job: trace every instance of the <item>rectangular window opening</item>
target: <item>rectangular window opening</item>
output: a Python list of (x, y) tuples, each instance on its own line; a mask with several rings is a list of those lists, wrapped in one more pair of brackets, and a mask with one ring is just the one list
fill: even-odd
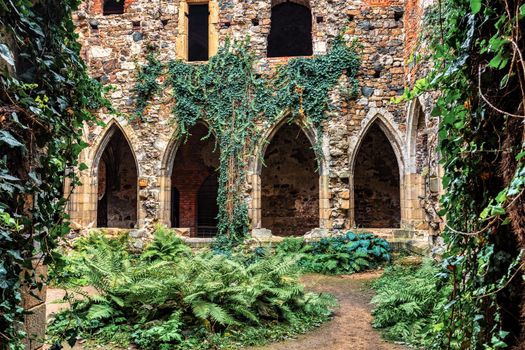
[(209, 25), (208, 21), (209, 15), (209, 8), (208, 4), (200, 4), (196, 5), (189, 5), (188, 22), (188, 61), (207, 61), (209, 58)]

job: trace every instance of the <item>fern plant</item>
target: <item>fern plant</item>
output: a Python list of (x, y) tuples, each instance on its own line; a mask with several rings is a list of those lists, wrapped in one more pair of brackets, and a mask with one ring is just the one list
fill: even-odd
[(375, 306), (373, 313), (374, 318), (373, 323), (374, 327), (382, 330), (385, 337), (390, 340), (401, 341), (417, 346), (425, 346), (431, 343), (437, 314), (447, 301), (448, 289), (437, 290), (439, 269), (432, 260), (427, 260), (420, 266), (408, 266), (394, 265), (388, 268), (380, 279), (375, 282), (373, 286), (377, 293), (372, 302)]
[[(111, 249), (102, 242), (84, 263), (89, 270), (86, 276), (90, 285), (96, 288), (100, 295), (74, 302), (72, 310), (64, 313), (73, 319), (82, 321), (74, 324), (77, 333), (85, 337), (95, 337), (109, 327), (134, 329), (129, 338), (136, 344), (146, 349), (183, 348), (188, 342), (195, 344), (194, 336), (207, 338), (211, 335), (240, 334), (245, 327), (265, 327), (271, 324), (295, 324), (305, 319), (327, 320), (335, 301), (330, 296), (307, 293), (298, 281), (299, 273), (297, 257), (286, 257), (271, 255), (262, 255), (257, 259), (251, 259), (241, 252), (233, 252), (228, 256), (207, 251), (194, 254), (189, 253), (165, 233), (157, 233), (154, 241), (138, 259)], [(64, 314), (57, 318), (63, 321)]]
[(172, 231), (163, 226), (158, 226), (155, 231), (153, 240), (145, 249), (141, 256), (142, 259), (151, 260), (175, 260), (182, 256), (187, 256), (191, 255), (191, 249), (184, 243), (185, 242)]

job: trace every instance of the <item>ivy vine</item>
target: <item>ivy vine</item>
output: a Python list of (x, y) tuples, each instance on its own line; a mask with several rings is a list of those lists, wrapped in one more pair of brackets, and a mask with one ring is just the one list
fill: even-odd
[(87, 145), (82, 140), (82, 129), (84, 122), (96, 122), (90, 110), (103, 106), (109, 107), (99, 83), (88, 77), (84, 63), (79, 55), (80, 49), (71, 15), (80, 2), (76, 0), (56, 0), (43, 2), (24, 0), (0, 0), (0, 107), (0, 345), (1, 349), (24, 349), (23, 340), (31, 336), (24, 332), (23, 323), (25, 312), (22, 306), (21, 287), (32, 293), (42, 288), (43, 282), (38, 282), (33, 263), (36, 257), (39, 264), (49, 264), (53, 258), (50, 252), (56, 245), (57, 238), (70, 231), (64, 211), (66, 200), (63, 190), (65, 178), (70, 178), (74, 186), (77, 182), (73, 169), (83, 168), (77, 161), (79, 153)]
[[(320, 131), (330, 109), (329, 95), (343, 74), (347, 75), (350, 95), (356, 96), (358, 89), (357, 73), (360, 65), (356, 44), (347, 45), (341, 36), (334, 41), (332, 49), (327, 55), (310, 58), (294, 58), (278, 68), (274, 75), (262, 75), (256, 71), (256, 57), (250, 50), (246, 41), (232, 43), (228, 41), (209, 62), (201, 64), (190, 64), (177, 59), (162, 65), (154, 56), (148, 56), (148, 63), (140, 69), (136, 86), (136, 116), (146, 122), (147, 104), (156, 93), (168, 88), (174, 100), (173, 119), (178, 128), (179, 136), (188, 135), (191, 128), (200, 120), (205, 121), (216, 138), (220, 154), (218, 203), (219, 207), (219, 241), (227, 245), (239, 243), (246, 236), (248, 228), (248, 211), (243, 195), (244, 178), (249, 154), (253, 151), (260, 137), (258, 124), (269, 125), (284, 114), (290, 119), (302, 118)], [(163, 74), (168, 76), (163, 86), (158, 83), (158, 78)]]
[(437, 334), (434, 343), (435, 349), (497, 349), (525, 343), (525, 332), (516, 321), (524, 316), (518, 305), (525, 306), (525, 294), (522, 287), (524, 271), (525, 227), (523, 219), (525, 212), (524, 190), (525, 186), (525, 131), (523, 121), (525, 117), (525, 63), (523, 56), (525, 45), (522, 29), (525, 23), (525, 6), (521, 0), (440, 0), (430, 15), (430, 26), (434, 34), (429, 46), (433, 67), (431, 75), (416, 82), (413, 90), (406, 93), (404, 98), (411, 98), (425, 91), (436, 90), (440, 94), (432, 114), (439, 118), (439, 148), (445, 173), (443, 180), (446, 191), (442, 199), (442, 212), (447, 221), (443, 234), (447, 249), (443, 261), (443, 283), (452, 284), (451, 300), (442, 311), (441, 320), (435, 327)]

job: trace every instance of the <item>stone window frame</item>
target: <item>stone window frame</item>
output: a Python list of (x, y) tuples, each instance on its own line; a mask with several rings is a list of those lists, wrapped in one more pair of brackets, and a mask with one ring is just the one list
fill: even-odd
[(188, 60), (188, 36), (189, 24), (188, 17), (190, 5), (208, 5), (209, 12), (208, 27), (208, 59), (215, 55), (217, 53), (219, 44), (219, 32), (218, 28), (219, 24), (219, 5), (218, 0), (181, 0), (179, 5), (178, 20), (178, 32), (176, 42), (176, 58), (186, 61)]

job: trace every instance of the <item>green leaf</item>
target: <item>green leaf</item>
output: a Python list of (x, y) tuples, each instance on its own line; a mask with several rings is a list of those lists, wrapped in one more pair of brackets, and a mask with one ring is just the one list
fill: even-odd
[(470, 5), (472, 13), (475, 14), (479, 13), (479, 12), (481, 9), (481, 0), (470, 0)]
[(505, 68), (508, 62), (508, 58), (503, 56), (503, 52), (499, 52), (496, 56), (492, 58), (492, 59), (489, 63), (490, 68), (501, 69)]
[(14, 58), (8, 46), (4, 44), (0, 44), (0, 58), (4, 60), (9, 66), (14, 67)]
[(15, 138), (12, 134), (7, 131), (3, 130), (0, 130), (0, 144), (2, 143), (6, 143), (9, 147), (13, 148), (17, 147), (21, 148), (25, 148), (25, 146)]

